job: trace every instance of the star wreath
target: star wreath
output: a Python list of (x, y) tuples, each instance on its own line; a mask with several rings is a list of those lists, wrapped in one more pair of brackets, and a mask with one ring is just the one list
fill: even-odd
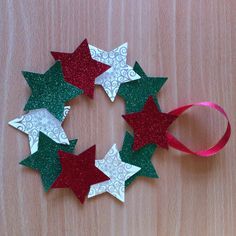
[[(196, 152), (190, 150), (168, 132), (169, 126), (186, 110), (194, 106), (205, 106), (215, 109), (223, 114), (228, 121), (227, 116), (223, 109), (214, 103), (208, 102), (187, 105), (167, 113), (161, 111), (156, 95), (168, 79), (164, 77), (149, 77), (136, 61), (133, 68), (127, 64), (127, 42), (108, 52), (88, 44), (86, 38), (73, 53), (58, 52), (50, 52), (56, 61), (44, 74), (23, 71), (23, 74), (32, 92), (24, 108), (27, 113), (9, 122), (12, 126), (28, 135), (31, 154), (19, 163), (24, 166), (35, 170), (40, 173), (44, 190), (48, 191), (52, 188), (70, 188), (83, 204), (87, 196), (89, 198), (107, 192), (124, 203), (125, 197), (125, 190), (137, 177), (142, 176), (150, 178), (159, 178), (151, 160), (157, 146), (164, 148), (173, 147), (184, 152), (202, 156), (210, 156), (220, 151), (229, 139), (231, 130), (229, 122), (225, 133), (216, 145), (207, 150)], [(61, 124), (68, 114), (70, 109), (65, 103), (78, 96), (83, 94), (93, 99), (95, 85), (101, 85), (112, 103), (117, 95), (123, 98), (125, 102), (126, 114), (122, 116), (133, 129), (134, 135), (126, 132), (122, 148), (119, 152), (115, 143), (102, 160), (96, 160), (96, 145), (77, 155), (73, 153), (77, 140), (69, 140)]]

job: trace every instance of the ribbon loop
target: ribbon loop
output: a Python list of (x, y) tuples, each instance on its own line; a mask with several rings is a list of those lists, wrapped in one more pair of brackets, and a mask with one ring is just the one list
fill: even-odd
[(231, 134), (231, 126), (227, 115), (223, 108), (216, 104), (211, 102), (198, 102), (200, 103), (195, 103), (183, 106), (169, 112), (169, 114), (179, 116), (184, 112), (194, 106), (202, 106), (211, 108), (218, 111), (226, 118), (227, 122), (227, 126), (226, 130), (224, 134), (217, 143), (208, 149), (204, 150), (196, 151), (192, 151), (171, 134), (168, 131), (167, 135), (168, 141), (169, 146), (170, 146), (176, 149), (189, 154), (193, 154), (202, 157), (208, 157), (213, 155), (217, 153), (225, 146), (229, 139)]

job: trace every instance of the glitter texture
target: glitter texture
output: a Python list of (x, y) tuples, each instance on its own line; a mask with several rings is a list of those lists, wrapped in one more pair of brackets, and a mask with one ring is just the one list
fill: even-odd
[(123, 98), (125, 102), (126, 112), (128, 113), (137, 112), (141, 110), (149, 96), (152, 96), (159, 109), (160, 109), (156, 95), (162, 87), (166, 81), (167, 79), (168, 78), (158, 77), (151, 77), (147, 76), (137, 61), (134, 66), (134, 70), (141, 78), (137, 80), (122, 84), (121, 85), (118, 91), (118, 95), (122, 97)]
[(125, 181), (128, 179), (140, 170), (140, 167), (135, 166), (128, 163), (122, 162), (121, 158), (120, 157), (119, 152), (116, 147), (115, 143), (102, 160), (96, 160), (96, 167), (100, 169), (105, 174), (110, 177), (110, 180), (96, 184), (91, 186), (88, 196), (89, 198), (107, 192), (114, 196), (115, 197), (119, 200), (123, 202), (125, 201)]
[(22, 73), (26, 80), (32, 91), (32, 94), (29, 99), (24, 109), (26, 111), (32, 110), (34, 109), (45, 108), (51, 113), (59, 120), (61, 121), (63, 118), (64, 107), (64, 103), (81, 94), (82, 94), (82, 90), (79, 89), (70, 84), (65, 82), (63, 77), (62, 68), (60, 62), (56, 62), (46, 73), (42, 74), (35, 73), (23, 71)]
[(66, 81), (71, 84), (83, 90), (85, 95), (93, 99), (94, 90), (95, 86), (95, 79), (101, 74), (110, 68), (110, 66), (97, 61), (92, 59), (86, 38), (78, 47), (73, 53), (69, 53), (51, 52), (51, 53), (55, 60), (60, 60), (62, 64), (63, 72)]
[(20, 164), (25, 166), (39, 171), (41, 175), (42, 182), (45, 192), (49, 190), (51, 186), (59, 175), (61, 171), (61, 165), (59, 160), (58, 151), (61, 150), (69, 152), (73, 152), (76, 144), (77, 140), (70, 140), (70, 145), (67, 145), (59, 144), (55, 142), (51, 139), (42, 133), (40, 131), (38, 147), (38, 151), (28, 157), (22, 161), (21, 160)]
[(126, 133), (123, 144), (122, 149), (120, 153), (121, 160), (127, 163), (137, 166), (141, 168), (141, 170), (139, 171), (127, 180), (125, 182), (125, 187), (126, 187), (130, 184), (139, 176), (143, 176), (151, 178), (159, 178), (153, 165), (151, 161), (154, 151), (155, 153), (156, 145), (154, 144), (149, 144), (142, 148), (137, 151), (132, 151), (132, 147), (134, 140), (133, 136), (127, 132)]
[(165, 113), (160, 112), (153, 98), (150, 96), (144, 106), (143, 110), (139, 112), (123, 115), (123, 117), (127, 122), (134, 130), (134, 139), (133, 150), (137, 150), (144, 146), (148, 144), (156, 144), (163, 148), (168, 148), (167, 131), (168, 128), (177, 117), (173, 115)]
[(61, 151), (59, 151), (60, 160), (62, 167), (62, 171), (61, 173), (52, 186), (52, 188), (69, 188), (73, 191), (80, 201), (83, 204), (85, 199), (89, 191), (90, 185), (98, 183), (109, 179), (105, 174), (95, 167), (95, 155), (96, 147), (95, 145), (78, 155), (75, 155)]

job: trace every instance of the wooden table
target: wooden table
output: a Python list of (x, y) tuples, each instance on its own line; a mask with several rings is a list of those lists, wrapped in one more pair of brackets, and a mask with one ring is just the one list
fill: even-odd
[[(236, 80), (236, 0), (144, 0), (119, 0), (114, 1), (102, 0), (93, 1), (83, 0), (25, 0), (15, 1), (0, 0), (0, 7), (0, 96), (0, 133), (1, 156), (0, 161), (0, 235), (19, 236), (57, 235), (78, 236), (104, 236), (108, 235), (151, 236), (196, 236), (236, 236), (236, 150), (235, 146)], [(224, 107), (228, 114), (232, 124), (232, 137), (226, 148), (214, 157), (206, 159), (185, 155), (172, 149), (166, 151), (158, 148), (153, 157), (153, 162), (160, 176), (158, 180), (140, 178), (126, 190), (126, 203), (122, 204), (107, 194), (88, 200), (83, 206), (69, 190), (53, 190), (48, 193), (44, 193), (38, 173), (18, 165), (18, 162), (30, 154), (26, 135), (8, 126), (7, 122), (23, 113), (23, 108), (31, 92), (21, 74), (22, 70), (44, 73), (54, 62), (50, 54), (51, 50), (72, 52), (87, 37), (90, 43), (109, 51), (124, 42), (129, 42), (128, 63), (132, 66), (136, 60), (142, 65), (147, 74), (170, 77), (158, 96), (162, 110), (167, 112), (181, 105), (193, 102), (209, 100), (217, 103)], [(97, 143), (97, 157), (102, 158), (114, 142), (121, 149), (126, 125), (121, 116), (124, 112), (124, 103), (120, 97), (112, 104), (108, 99), (102, 89), (98, 86), (95, 93), (95, 100), (90, 100), (82, 96), (70, 102), (72, 109), (64, 125), (69, 138), (79, 138), (76, 154)], [(205, 148), (214, 143), (224, 131), (226, 125), (223, 119), (218, 113), (201, 108), (196, 108), (188, 112), (172, 126), (171, 131), (192, 148)]]

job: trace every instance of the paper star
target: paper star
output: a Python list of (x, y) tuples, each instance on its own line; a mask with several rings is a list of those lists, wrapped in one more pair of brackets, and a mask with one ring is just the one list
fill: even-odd
[(60, 160), (62, 167), (62, 171), (61, 173), (52, 186), (52, 188), (69, 188), (73, 191), (80, 201), (83, 204), (85, 199), (89, 191), (90, 186), (92, 185), (109, 179), (105, 174), (95, 167), (95, 146), (91, 147), (82, 153), (77, 156), (72, 154), (61, 151), (59, 152)]
[(141, 78), (138, 80), (132, 81), (128, 83), (121, 84), (121, 85), (118, 91), (118, 95), (122, 97), (124, 99), (126, 106), (126, 112), (128, 113), (137, 112), (141, 110), (149, 96), (153, 97), (159, 108), (159, 106), (156, 95), (164, 84), (166, 82), (167, 78), (159, 77), (151, 77), (147, 76), (137, 61), (134, 66), (134, 70)]
[(160, 112), (157, 107), (153, 98), (150, 96), (144, 106), (143, 111), (139, 112), (123, 115), (123, 117), (127, 122), (134, 130), (134, 139), (133, 150), (137, 150), (147, 144), (156, 144), (163, 148), (168, 148), (167, 131), (168, 128), (177, 117), (173, 115), (165, 113)]
[(42, 108), (46, 108), (49, 112), (53, 114), (57, 119), (62, 120), (63, 116), (64, 107), (64, 103), (81, 94), (82, 94), (82, 90), (79, 89), (70, 84), (65, 82), (63, 77), (62, 70), (60, 62), (56, 62), (46, 73), (42, 74), (35, 73), (23, 71), (23, 75), (25, 78), (32, 91), (32, 94), (29, 99), (24, 109), (26, 111)]
[(124, 162), (122, 162), (120, 157), (119, 152), (116, 147), (115, 143), (102, 160), (96, 160), (95, 166), (98, 168), (109, 177), (111, 179), (91, 186), (88, 197), (90, 198), (103, 193), (108, 192), (119, 200), (123, 202), (124, 202), (125, 198), (125, 181), (138, 172), (141, 168)]
[(133, 69), (131, 66), (127, 65), (126, 61), (127, 55), (127, 49), (128, 45), (129, 44), (125, 43), (109, 52), (107, 52), (101, 49), (94, 47), (96, 46), (89, 45), (89, 48), (93, 59), (104, 63), (110, 66), (111, 66), (111, 68), (102, 74), (95, 80), (95, 84), (102, 85), (107, 94), (112, 102), (114, 101), (120, 85), (124, 83), (139, 79), (140, 77)]
[[(47, 109), (43, 108), (42, 109), (38, 109), (30, 111), (26, 114), (22, 116), (10, 121), (8, 124), (21, 131), (27, 134), (28, 134), (29, 142), (31, 153), (31, 154), (35, 153), (38, 149), (38, 147), (39, 133), (42, 132), (57, 143), (64, 144), (69, 144), (69, 141), (66, 135), (66, 134), (61, 126), (61, 122), (54, 117)], [(65, 108), (64, 106), (63, 121), (70, 110), (70, 106), (66, 106)]]
[(85, 39), (73, 53), (69, 53), (51, 52), (51, 53), (55, 60), (60, 60), (62, 64), (63, 72), (66, 81), (79, 88), (83, 90), (85, 95), (90, 96), (88, 97), (93, 98), (95, 83), (95, 79), (101, 74), (111, 67), (107, 65), (92, 59), (89, 49), (87, 39)]
[(58, 144), (42, 133), (40, 133), (39, 138), (38, 151), (28, 157), (22, 161), (21, 160), (20, 164), (25, 166), (39, 171), (41, 175), (42, 182), (45, 191), (48, 191), (56, 179), (59, 175), (61, 171), (61, 165), (59, 160), (58, 151), (61, 150), (69, 152), (73, 152), (74, 149), (76, 144), (77, 140), (70, 140), (69, 145)]
[(125, 182), (125, 187), (126, 187), (130, 184), (139, 176), (143, 176), (151, 178), (159, 178), (151, 161), (151, 159), (156, 148), (156, 144), (150, 144), (142, 148), (137, 151), (133, 151), (132, 148), (133, 143), (134, 139), (132, 135), (127, 132), (126, 133), (125, 138), (123, 144), (122, 149), (120, 153), (121, 160), (127, 163), (137, 166), (141, 168), (141, 170), (139, 171), (131, 177)]

